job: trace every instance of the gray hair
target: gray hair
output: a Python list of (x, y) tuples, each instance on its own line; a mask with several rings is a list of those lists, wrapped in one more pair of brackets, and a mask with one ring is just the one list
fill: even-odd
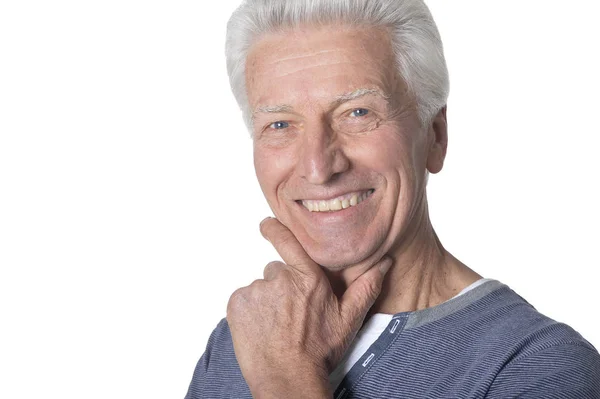
[(252, 111), (248, 102), (245, 80), (245, 72), (246, 60), (250, 47), (264, 34), (303, 25), (325, 25), (335, 23), (342, 23), (354, 26), (386, 27), (390, 32), (399, 75), (405, 82), (416, 101), (419, 118), (424, 127), (446, 104), (449, 91), (449, 79), (440, 34), (428, 8), (422, 0), (245, 0), (231, 16), (227, 26), (226, 57), (230, 85), (249, 131), (252, 132)]

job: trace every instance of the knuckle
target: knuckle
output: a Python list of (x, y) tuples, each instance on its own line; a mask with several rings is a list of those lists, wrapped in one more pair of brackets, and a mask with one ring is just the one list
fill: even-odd
[(243, 303), (247, 301), (245, 300), (246, 294), (247, 287), (243, 287), (245, 288), (240, 288), (233, 292), (229, 299), (227, 306), (227, 312), (228, 316), (234, 313), (239, 310)]
[(253, 293), (253, 294), (260, 291), (261, 287), (264, 285), (265, 281), (262, 279), (256, 279), (258, 280), (254, 280), (247, 288), (249, 289), (249, 292)]
[(240, 288), (234, 291), (230, 297), (228, 302), (227, 309), (227, 314), (245, 310), (249, 305), (248, 305), (256, 295), (256, 293), (260, 291), (260, 287), (264, 282), (264, 280), (255, 280), (248, 286)]
[(294, 270), (284, 262), (276, 261), (268, 263), (263, 272), (263, 275), (266, 281), (274, 284), (278, 287), (287, 286), (292, 281), (296, 278)]
[(281, 281), (284, 282), (289, 285), (292, 282), (296, 280), (295, 276), (293, 271), (288, 268), (287, 268), (280, 270)]
[(268, 263), (267, 266), (268, 268), (269, 266), (274, 267), (279, 266), (284, 264), (283, 262), (279, 261), (272, 261)]
[(270, 272), (272, 272), (278, 269), (281, 269), (284, 264), (282, 262), (278, 261), (271, 261), (265, 266), (264, 271), (265, 273)]

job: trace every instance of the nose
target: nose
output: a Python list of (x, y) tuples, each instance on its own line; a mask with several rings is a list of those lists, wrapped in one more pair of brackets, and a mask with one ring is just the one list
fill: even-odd
[(333, 131), (328, 125), (323, 123), (309, 127), (305, 130), (302, 140), (302, 147), (300, 150), (300, 158), (298, 162), (299, 175), (310, 183), (316, 185), (325, 184), (349, 168), (350, 163), (344, 152), (343, 145), (336, 137)]

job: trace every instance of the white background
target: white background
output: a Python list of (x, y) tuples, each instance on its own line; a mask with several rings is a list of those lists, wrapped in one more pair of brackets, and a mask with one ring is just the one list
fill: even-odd
[[(224, 315), (230, 293), (261, 275), (263, 266), (277, 255), (258, 233), (258, 222), (270, 214), (253, 175), (251, 144), (228, 86), (224, 58), (225, 25), (239, 1), (9, 1), (0, 2), (0, 398), (182, 398), (212, 329)], [(452, 85), (449, 107), (450, 146), (445, 170), (430, 178), (429, 193), (432, 219), (442, 241), (452, 253), (482, 275), (503, 281), (549, 317), (568, 323), (598, 347), (598, 226), (600, 222), (598, 183), (599, 109), (598, 14), (594, 1), (440, 0), (428, 1), (444, 38)]]

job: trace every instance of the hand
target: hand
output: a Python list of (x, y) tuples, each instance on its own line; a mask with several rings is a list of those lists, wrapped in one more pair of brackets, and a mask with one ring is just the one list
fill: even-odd
[(271, 262), (264, 268), (264, 278), (234, 292), (229, 301), (227, 312), (227, 318), (231, 331), (235, 353), (242, 372), (254, 397), (312, 397), (331, 397), (328, 385), (328, 376), (340, 360), (360, 328), (367, 313), (379, 295), (383, 279), (392, 262), (387, 256), (363, 274), (351, 284), (341, 298), (336, 297), (324, 272), (307, 254), (294, 235), (276, 219), (271, 218), (261, 222), (261, 232), (272, 244), (285, 262)]

